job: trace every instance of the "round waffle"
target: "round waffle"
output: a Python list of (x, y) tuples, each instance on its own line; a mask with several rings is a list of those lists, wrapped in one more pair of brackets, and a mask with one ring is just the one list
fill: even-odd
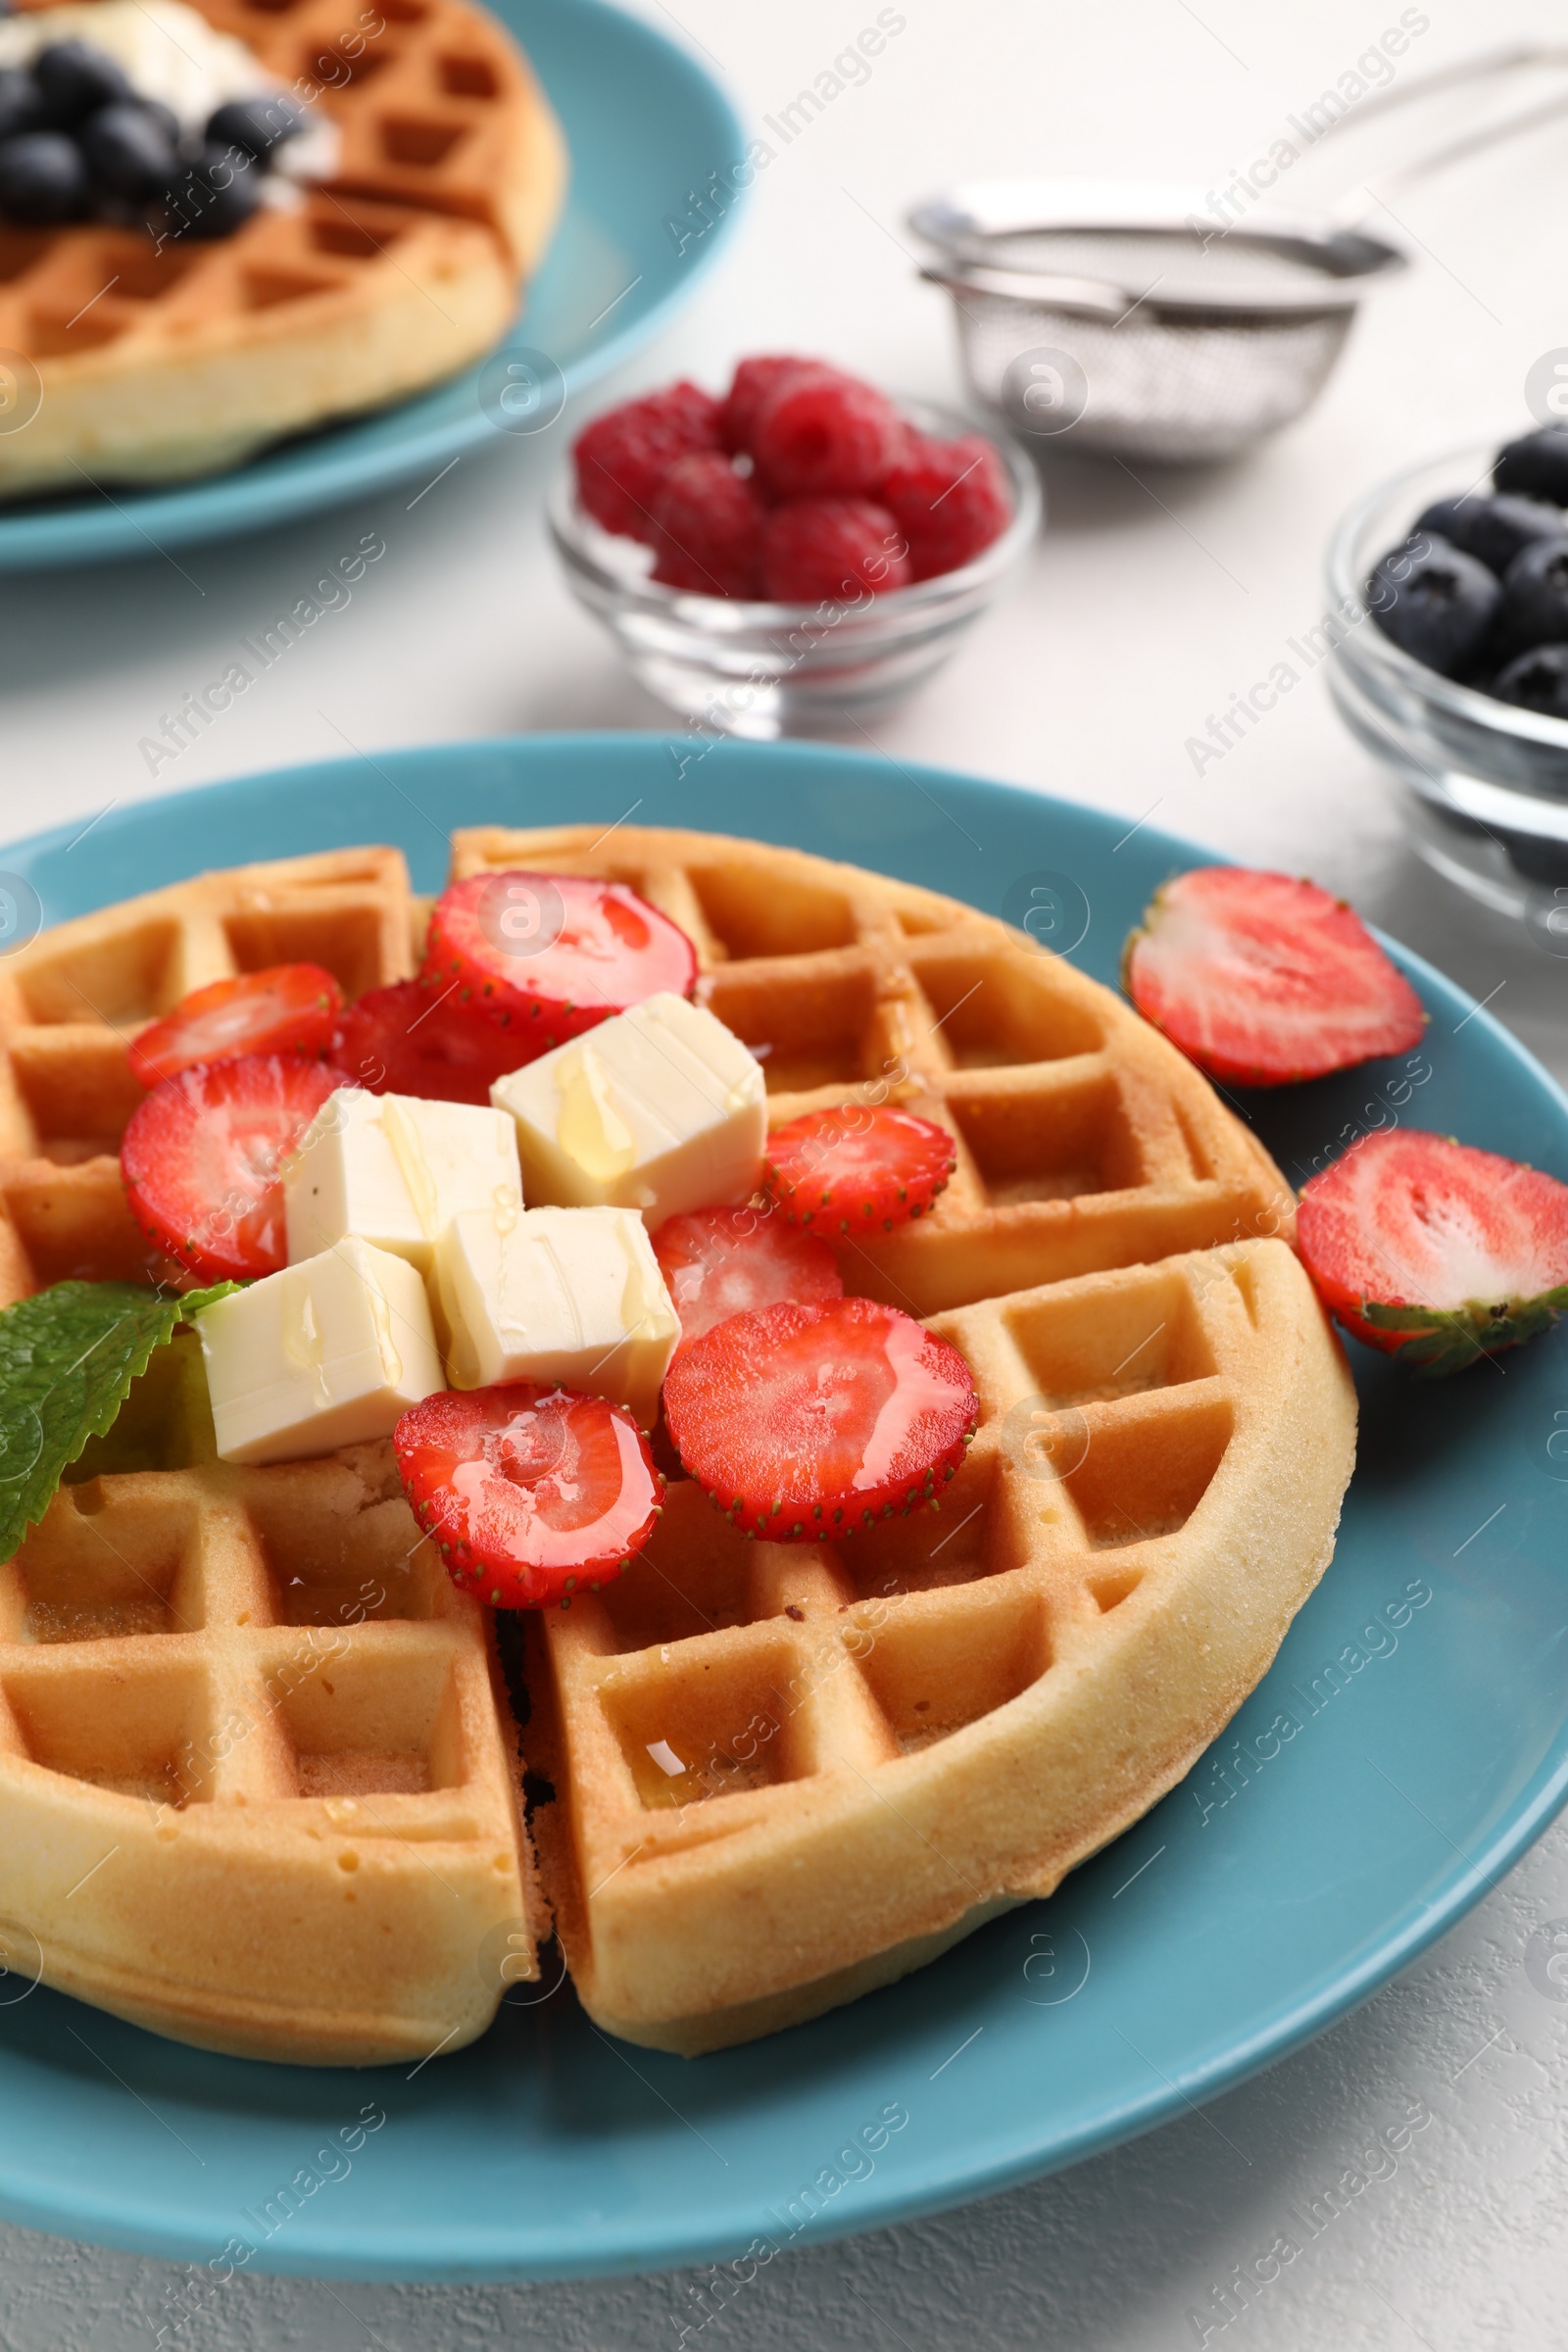
[(0, 355), (19, 354), (37, 369), (41, 397), (30, 421), (0, 434), (0, 496), (110, 481), (187, 478), (233, 465), (274, 439), (401, 398), (468, 365), (504, 335), (558, 217), (566, 172), (563, 135), (523, 56), (494, 17), (463, 0), (191, 0), (218, 30), (241, 38), (283, 88), (304, 94), (338, 129), (337, 170), (294, 210), (261, 209), (230, 237), (205, 242), (92, 224), (44, 231), (0, 226)]
[[(916, 1967), (1005, 1905), (1044, 1893), (1176, 1783), (1257, 1682), (1328, 1559), (1354, 1448), (1354, 1397), (1343, 1356), (1291, 1248), (1291, 1193), (1198, 1072), (1113, 995), (1005, 927), (937, 894), (761, 844), (625, 827), (457, 834), (455, 875), (520, 865), (620, 878), (667, 911), (697, 943), (705, 999), (762, 1057), (775, 1122), (816, 1103), (896, 1099), (949, 1126), (958, 1169), (928, 1221), (842, 1250), (845, 1285), (925, 1315), (969, 1360), (981, 1429), (939, 1512), (920, 1512), (830, 1547), (746, 1542), (683, 1480), (636, 1569), (609, 1592), (528, 1620), (526, 1758), (556, 1789), (530, 1816), (547, 1895), (581, 1999), (600, 2024), (636, 2041), (693, 2053), (774, 2031)], [(0, 1912), (38, 1940), (47, 1979), (189, 2040), (324, 2062), (470, 2037), (503, 1988), (483, 1955), (542, 1924), (504, 1763), (513, 1738), (481, 1613), (448, 1591), (376, 1447), (275, 1471), (224, 1470), (199, 1449), (66, 1487), (7, 1571), (0, 1613)], [(209, 876), (49, 931), (0, 968), (0, 1188), (11, 1297), (66, 1274), (124, 1273), (138, 1253), (110, 1152), (138, 1094), (124, 1061), (128, 1037), (201, 980), (295, 956), (323, 961), (353, 990), (404, 976), (419, 919), (396, 853), (365, 849)], [(325, 1629), (346, 1654), (278, 1694), (302, 1624)], [(249, 1731), (218, 1761), (201, 1744), (218, 1697)], [(384, 1925), (406, 1908), (418, 1933), (394, 1953)], [(367, 1586), (382, 1594), (364, 1623), (345, 1602)]]

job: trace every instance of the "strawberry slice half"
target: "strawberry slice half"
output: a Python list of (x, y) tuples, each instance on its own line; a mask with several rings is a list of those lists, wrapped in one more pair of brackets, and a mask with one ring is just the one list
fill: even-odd
[(803, 1114), (773, 1130), (768, 1139), (764, 1178), (765, 1189), (792, 1222), (827, 1234), (872, 1234), (927, 1213), (956, 1165), (953, 1140), (946, 1128), (892, 1106), (850, 1103)]
[(823, 1241), (789, 1224), (767, 1205), (701, 1209), (668, 1218), (653, 1235), (652, 1244), (681, 1326), (680, 1348), (686, 1348), (729, 1316), (788, 1300), (813, 1304), (843, 1296), (843, 1283), (831, 1251)]
[(324, 1054), (329, 1048), (345, 997), (334, 975), (320, 965), (299, 961), (223, 979), (189, 993), (168, 1014), (141, 1032), (129, 1048), (130, 1070), (148, 1088), (197, 1062), (214, 1062), (252, 1054)]
[(401, 1417), (392, 1435), (399, 1470), (415, 1516), (439, 1547), (454, 1582), (493, 1606), (517, 1609), (568, 1603), (577, 1589), (599, 1590), (621, 1574), (654, 1529), (661, 1507), (661, 1485), (647, 1445), (628, 1410), (602, 1399), (521, 1381), (475, 1391), (437, 1393)]
[(166, 1253), (209, 1282), (259, 1277), (279, 1270), (287, 1261), (280, 1166), (323, 1102), (346, 1081), (340, 1071), (321, 1061), (284, 1054), (256, 1054), (189, 1067), (156, 1085), (131, 1115), (122, 1143), (121, 1167), (131, 1210), (141, 1227)]
[(659, 992), (689, 995), (698, 973), (695, 948), (678, 926), (623, 884), (579, 875), (549, 875), (517, 870), (470, 876), (450, 886), (434, 905), (420, 975), (442, 992), (456, 983), (455, 1002), (481, 1011), (512, 1033), (516, 1050), (513, 1068)]
[(1326, 1306), (1354, 1336), (1434, 1375), (1445, 1375), (1537, 1335), (1568, 1308), (1568, 1185), (1504, 1157), (1429, 1133), (1399, 1130), (1368, 1136), (1306, 1184), (1298, 1209), (1297, 1245)]
[(1410, 1049), (1421, 1040), (1426, 1018), (1419, 998), (1348, 906), (1308, 881), (1234, 867), (1209, 867), (1183, 873), (1161, 888), (1123, 949), (1123, 986), (1139, 1011), (1211, 1076), (1245, 1085), (1277, 1085), (1308, 1079)]
[(663, 1398), (667, 1426), (684, 1467), (741, 1532), (778, 1542), (828, 1542), (936, 1501), (961, 1460), (976, 1424), (978, 1405), (969, 1367), (957, 1350), (901, 1311), (860, 1297), (814, 1304), (782, 1303), (730, 1317), (681, 1351), (666, 1374)]
[(445, 996), (416, 980), (369, 991), (344, 1009), (336, 1025), (330, 1052), (334, 1063), (369, 1093), (392, 1093), (488, 1106), (492, 1082), (515, 1069), (527, 1055), (516, 1038), (459, 1001), (455, 989)]

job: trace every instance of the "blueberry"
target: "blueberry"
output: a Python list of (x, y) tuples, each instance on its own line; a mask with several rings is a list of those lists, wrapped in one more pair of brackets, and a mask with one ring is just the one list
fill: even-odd
[(1533, 541), (1568, 532), (1568, 516), (1558, 508), (1534, 499), (1506, 494), (1493, 497), (1465, 496), (1442, 500), (1429, 507), (1418, 519), (1415, 530), (1434, 533), (1480, 561), (1500, 578), (1516, 555)]
[(33, 73), (47, 120), (57, 126), (71, 125), (108, 104), (134, 99), (134, 92), (122, 69), (113, 58), (84, 40), (73, 39), (49, 44), (38, 52), (33, 62)]
[(230, 147), (208, 144), (169, 192), (169, 209), (172, 234), (200, 242), (226, 237), (244, 224), (262, 201), (262, 173), (250, 159)]
[(1482, 645), (1502, 599), (1502, 590), (1494, 575), (1475, 559), (1430, 532), (1417, 534), (1380, 559), (1367, 581), (1367, 602), (1385, 635), (1415, 660), (1445, 674), (1457, 674)]
[(176, 148), (163, 123), (141, 105), (119, 102), (101, 109), (83, 123), (79, 136), (83, 155), (97, 184), (115, 194), (132, 197), (147, 197), (166, 189), (177, 175), (179, 166)]
[(158, 100), (138, 95), (135, 104), (161, 127), (172, 147), (177, 150), (181, 145), (183, 134), (180, 120), (172, 108)]
[(1568, 719), (1568, 644), (1556, 643), (1538, 646), (1514, 659), (1492, 683), (1489, 691), (1499, 700), (1547, 715)]
[(1492, 470), (1495, 490), (1548, 501), (1559, 506), (1568, 506), (1568, 426), (1551, 425), (1508, 443), (1499, 452)]
[(0, 72), (0, 140), (39, 127), (43, 121), (42, 107), (36, 84), (30, 73), (19, 68), (2, 68)]
[(217, 109), (206, 125), (206, 139), (217, 146), (236, 147), (257, 160), (264, 160), (278, 146), (297, 135), (305, 128), (304, 116), (288, 97), (281, 93), (271, 96), (228, 101)]
[(25, 225), (53, 225), (80, 220), (89, 210), (91, 191), (86, 166), (75, 142), (57, 130), (22, 133), (0, 143), (0, 215)]
[(1549, 644), (1568, 643), (1568, 537), (1539, 540), (1526, 547), (1512, 562), (1505, 576), (1497, 623), (1499, 646), (1507, 654)]

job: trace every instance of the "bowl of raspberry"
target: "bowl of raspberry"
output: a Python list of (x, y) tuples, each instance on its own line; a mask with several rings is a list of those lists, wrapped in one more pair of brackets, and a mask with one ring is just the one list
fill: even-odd
[(1473, 898), (1526, 924), (1541, 946), (1568, 957), (1568, 426), (1550, 425), (1505, 443), (1465, 447), (1408, 469), (1367, 495), (1343, 518), (1328, 555), (1329, 609), (1304, 643), (1315, 659), (1328, 652), (1331, 696), (1351, 733), (1400, 779), (1415, 844), (1424, 860)]
[(925, 680), (992, 602), (1038, 533), (1043, 503), (1033, 466), (1017, 445), (930, 403), (900, 401), (823, 362), (771, 355), (742, 360), (723, 398), (684, 381), (598, 416), (580, 434), (551, 492), (550, 528), (573, 593), (609, 629), (638, 679), (663, 705), (719, 733), (761, 739), (840, 725), (883, 709)]

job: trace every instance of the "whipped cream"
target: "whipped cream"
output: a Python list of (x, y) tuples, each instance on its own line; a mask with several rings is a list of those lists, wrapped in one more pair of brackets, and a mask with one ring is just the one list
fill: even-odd
[[(227, 100), (276, 95), (283, 87), (241, 40), (217, 30), (183, 0), (69, 0), (66, 5), (0, 18), (0, 67), (27, 67), (40, 50), (55, 42), (79, 38), (109, 55), (122, 68), (138, 96), (168, 105), (187, 132), (200, 132), (212, 113)], [(305, 108), (306, 130), (274, 151), (268, 177), (295, 183), (330, 176), (336, 166), (339, 141), (336, 124)], [(286, 202), (292, 191), (278, 189)]]

